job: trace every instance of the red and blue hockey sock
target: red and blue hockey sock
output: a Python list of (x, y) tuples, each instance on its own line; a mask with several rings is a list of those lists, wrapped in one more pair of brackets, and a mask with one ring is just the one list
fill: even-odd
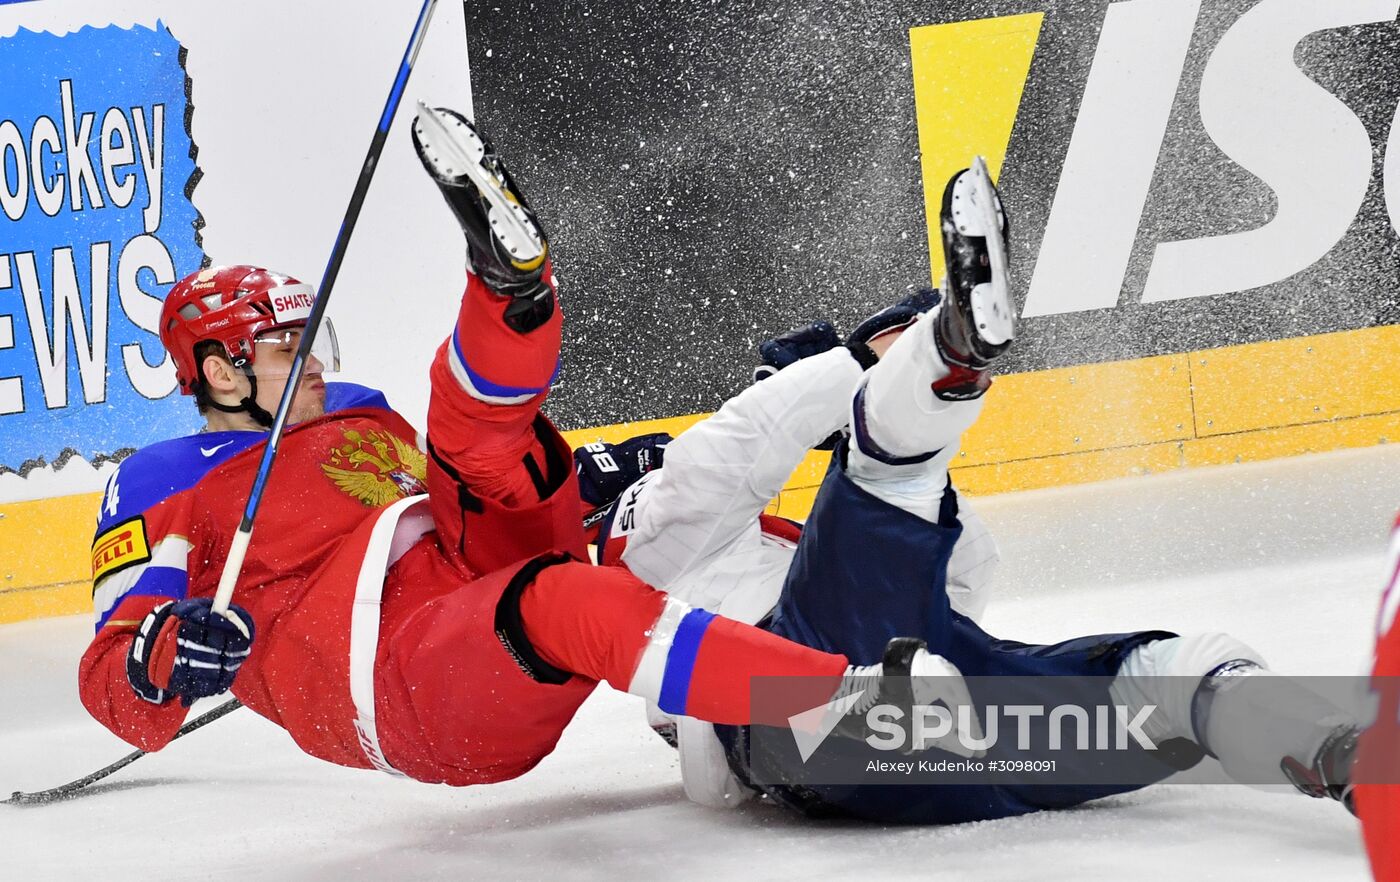
[[(523, 334), (507, 326), (504, 314), (511, 301), (494, 293), (477, 274), (469, 272), (458, 318), (447, 347), (447, 364), (455, 381), (468, 396), (493, 406), (522, 404), (547, 391), (558, 372), (563, 318), (557, 309), (543, 325)], [(546, 263), (544, 278), (553, 290), (553, 267)]]
[[(475, 495), (512, 505), (532, 503), (542, 497), (533, 474), (521, 464), (529, 460), (542, 465), (549, 457), (535, 428), (538, 410), (558, 370), (562, 320), (558, 311), (543, 325), (524, 335), (506, 326), (504, 313), (510, 301), (495, 294), (476, 274), (469, 273), (457, 321), (448, 340), (440, 347), (430, 371), (433, 388), (428, 415), (428, 439), (435, 459), (445, 463), (453, 479), (468, 486)], [(546, 266), (545, 279), (552, 279), (552, 267)]]
[(833, 694), (848, 666), (847, 658), (797, 644), (751, 626), (690, 606), (646, 585), (625, 570), (566, 563), (545, 569), (522, 595), (519, 606), (526, 633), (538, 654), (549, 664), (655, 701), (664, 712), (736, 726), (753, 723), (783, 724), (792, 708), (765, 708), (757, 716), (749, 698), (752, 677), (793, 677), (793, 708), (800, 710), (821, 703)]

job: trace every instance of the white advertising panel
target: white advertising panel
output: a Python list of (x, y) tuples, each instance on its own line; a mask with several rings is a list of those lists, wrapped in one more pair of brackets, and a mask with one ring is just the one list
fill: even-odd
[[(191, 399), (180, 396), (155, 330), (161, 301), (174, 281), (206, 264), (259, 264), (318, 285), (421, 4), (416, 0), (361, 2), (254, 0), (10, 0), (0, 3), (0, 447), (0, 502), (99, 489), (104, 464), (150, 442), (196, 430), (200, 423)], [(407, 128), (418, 99), (471, 112), (462, 5), (440, 3), (378, 168), (330, 305), (345, 358), (343, 378), (383, 388), (393, 404), (421, 426), (427, 398), (426, 369), (436, 345), (449, 331), (464, 278), (462, 235), (414, 156)], [(95, 466), (54, 469), (75, 455)]]

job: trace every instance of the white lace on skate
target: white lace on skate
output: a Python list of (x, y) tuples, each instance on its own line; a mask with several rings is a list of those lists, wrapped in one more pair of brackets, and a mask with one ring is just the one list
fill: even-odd
[(413, 125), (425, 160), (432, 164), (434, 173), (443, 181), (453, 182), (465, 174), (489, 203), (487, 219), (493, 233), (513, 262), (525, 265), (537, 260), (545, 253), (538, 229), (498, 175), (484, 162), (485, 148), (480, 138), (471, 126), (449, 113), (420, 103)]
[(859, 666), (852, 665), (848, 667), (836, 691), (828, 702), (828, 706), (837, 706), (842, 714), (863, 714), (879, 700), (879, 686), (882, 675), (882, 664)]
[(955, 182), (951, 209), (954, 223), (959, 234), (968, 237), (984, 237), (987, 245), (992, 281), (975, 286), (970, 295), (974, 323), (980, 337), (989, 344), (998, 345), (1006, 343), (1014, 338), (1015, 324), (1009, 289), (1009, 263), (1001, 232), (1004, 221), (1003, 209), (992, 185), (985, 160), (977, 155), (968, 170)]

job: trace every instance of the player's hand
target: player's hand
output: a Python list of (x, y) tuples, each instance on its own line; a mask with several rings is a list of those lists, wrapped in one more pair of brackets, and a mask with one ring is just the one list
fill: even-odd
[(610, 505), (630, 486), (647, 473), (663, 465), (665, 449), (673, 439), (668, 433), (655, 433), (636, 436), (616, 445), (599, 441), (577, 448), (574, 456), (581, 497), (585, 505), (595, 508)]
[(816, 321), (761, 343), (759, 347), (760, 363), (754, 370), (754, 381), (759, 382), (804, 358), (822, 353), (842, 345), (840, 337), (831, 324), (825, 321)]
[(654, 433), (634, 437), (618, 444), (595, 442), (579, 448), (574, 452), (575, 468), (580, 493), (582, 522), (585, 536), (590, 544), (596, 544), (604, 521), (623, 492), (647, 473), (662, 466), (667, 445), (674, 439), (668, 433)]
[(224, 614), (214, 613), (211, 598), (193, 598), (161, 604), (150, 612), (142, 622), (128, 655), (127, 668), (128, 680), (139, 696), (153, 703), (163, 704), (178, 696), (187, 707), (197, 698), (215, 695), (228, 690), (249, 653), (254, 636), (253, 619), (246, 610), (232, 604)]

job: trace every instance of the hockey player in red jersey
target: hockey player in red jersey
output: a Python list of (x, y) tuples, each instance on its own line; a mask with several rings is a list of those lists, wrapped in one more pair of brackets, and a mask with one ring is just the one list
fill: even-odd
[[(163, 305), (159, 328), (185, 394), (193, 395), (209, 424), (203, 433), (150, 446), (125, 460), (106, 486), (93, 553), (96, 634), (80, 663), (80, 695), (89, 712), (121, 738), (150, 751), (170, 741), (193, 700), (230, 689), (248, 707), (285, 728), (304, 751), (331, 762), (463, 786), (522, 775), (551, 751), (562, 729), (599, 680), (644, 696), (669, 711), (735, 725), (750, 722), (749, 676), (801, 674), (829, 696), (844, 676), (944, 672), (948, 690), (962, 682), (942, 660), (906, 640), (886, 663), (853, 670), (842, 655), (814, 650), (666, 597), (625, 571), (588, 566), (569, 449), (539, 409), (557, 369), (562, 323), (545, 235), (489, 143), (459, 113), (423, 107), (413, 125), (415, 149), (465, 231), (471, 268), (456, 325), (434, 359), (425, 451), (412, 427), (372, 389), (323, 381), (334, 349), (308, 361), (244, 568), (227, 615), (212, 612), (212, 595), (310, 307), (311, 288), (285, 276), (250, 266), (210, 268), (178, 282)], [(812, 705), (814, 696), (794, 696), (797, 708)]]
[(1375, 878), (1380, 882), (1400, 882), (1400, 791), (1400, 628), (1397, 624), (1397, 613), (1400, 609), (1400, 518), (1396, 519), (1386, 566), (1387, 580), (1377, 624), (1378, 639), (1373, 672), (1373, 686), (1377, 701), (1377, 718), (1361, 737), (1358, 761), (1362, 782), (1357, 785), (1355, 798)]

